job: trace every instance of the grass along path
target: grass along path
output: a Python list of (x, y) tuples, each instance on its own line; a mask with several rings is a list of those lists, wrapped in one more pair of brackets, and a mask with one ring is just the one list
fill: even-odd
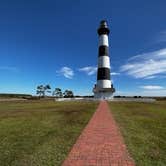
[(166, 164), (166, 102), (164, 101), (162, 102), (147, 103), (127, 102), (110, 102), (110, 107), (114, 116), (120, 127), (121, 131), (123, 135), (129, 151), (135, 160), (137, 165), (140, 166), (165, 166)]
[(43, 101), (21, 101), (17, 102), (0, 102), (0, 166), (19, 166), (17, 165), (25, 166), (41, 166), (45, 166), (60, 165), (67, 155), (70, 149), (76, 140), (96, 109), (98, 103), (90, 102), (65, 102)]

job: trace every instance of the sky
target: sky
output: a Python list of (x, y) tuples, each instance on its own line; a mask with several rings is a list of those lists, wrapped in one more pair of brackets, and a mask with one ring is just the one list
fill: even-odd
[(106, 19), (110, 28), (109, 42), (110, 46), (111, 72), (111, 77), (116, 91), (115, 95), (133, 95), (156, 96), (166, 96), (166, 0), (141, 0), (137, 1), (133, 0), (90, 0), (27, 0), (6, 0), (0, 2), (0, 93), (20, 93), (35, 94), (37, 85), (44, 84), (42, 85), (50, 84), (53, 91), (58, 86), (61, 90), (69, 89), (73, 90), (74, 94), (81, 95), (91, 95), (93, 86), (96, 82), (96, 72), (98, 53), (98, 40), (97, 29), (101, 20)]

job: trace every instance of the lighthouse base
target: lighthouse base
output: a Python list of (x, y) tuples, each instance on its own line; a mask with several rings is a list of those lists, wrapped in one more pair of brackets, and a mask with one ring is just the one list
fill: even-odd
[(106, 100), (113, 99), (113, 93), (111, 92), (95, 92), (94, 94), (94, 98), (97, 99), (102, 100)]
[(113, 88), (113, 86), (110, 88), (98, 88), (96, 85), (93, 89), (94, 94), (94, 98), (97, 99), (101, 100), (105, 99), (106, 100), (113, 99), (113, 93), (115, 92), (115, 88)]

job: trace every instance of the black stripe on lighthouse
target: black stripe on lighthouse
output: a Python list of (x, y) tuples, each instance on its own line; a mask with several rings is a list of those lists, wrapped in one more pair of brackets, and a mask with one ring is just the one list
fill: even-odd
[(104, 25), (102, 26), (104, 27), (100, 27), (98, 30), (98, 33), (99, 35), (106, 34), (108, 35), (110, 31), (108, 27)]
[(99, 52), (98, 56), (109, 56), (109, 50), (108, 46), (103, 46), (103, 45), (99, 47)]
[(103, 68), (98, 68), (97, 76), (97, 80), (110, 80), (110, 69), (109, 68), (101, 67)]

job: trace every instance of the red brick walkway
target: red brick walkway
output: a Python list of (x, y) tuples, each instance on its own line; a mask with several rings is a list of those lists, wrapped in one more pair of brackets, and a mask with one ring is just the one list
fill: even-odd
[(97, 110), (90, 121), (81, 134), (76, 143), (71, 150), (67, 158), (62, 165), (65, 166), (119, 166), (135, 166), (134, 162), (127, 152), (126, 147), (123, 141), (123, 139), (115, 122), (109, 109), (108, 105), (106, 101), (101, 101)]

